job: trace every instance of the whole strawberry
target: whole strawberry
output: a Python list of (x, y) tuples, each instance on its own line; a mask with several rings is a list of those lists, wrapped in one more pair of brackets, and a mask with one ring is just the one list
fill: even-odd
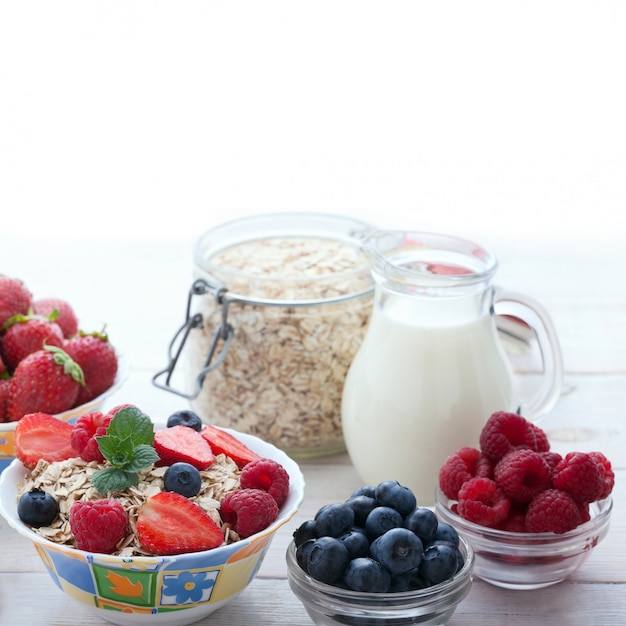
[(64, 349), (68, 354), (81, 368), (83, 372), (85, 385), (79, 390), (75, 405), (84, 404), (101, 394), (112, 386), (116, 378), (118, 367), (118, 359), (113, 346), (109, 343), (108, 336), (104, 333), (93, 333), (89, 334), (81, 332), (78, 335), (64, 342)]
[(27, 314), (31, 305), (32, 297), (30, 293), (22, 281), (2, 275), (0, 275), (0, 330), (9, 318), (19, 314)]
[(21, 361), (14, 372), (10, 385), (8, 404), (8, 416), (10, 421), (17, 421), (27, 414), (37, 412), (43, 412), (53, 414), (65, 411), (74, 406), (80, 388), (83, 383), (82, 370), (62, 349), (52, 346), (47, 347), (31, 354)]
[(0, 423), (9, 421), (8, 416), (8, 399), (10, 386), (10, 382), (8, 379), (0, 378)]
[(58, 324), (62, 331), (65, 338), (70, 338), (77, 334), (79, 329), (78, 319), (72, 307), (67, 301), (57, 298), (45, 298), (32, 301), (32, 306), (34, 313), (50, 319)]
[(125, 537), (127, 528), (128, 516), (122, 504), (113, 498), (105, 498), (94, 501), (75, 501), (70, 510), (69, 521), (71, 530), (78, 548), (90, 552), (110, 554), (114, 552), (119, 541)]
[(62, 347), (63, 343), (63, 334), (60, 327), (55, 323), (34, 315), (18, 316), (11, 317), (5, 324), (6, 330), (3, 339), (3, 353), (6, 364), (12, 372), (23, 358), (36, 351), (40, 350), (46, 345)]

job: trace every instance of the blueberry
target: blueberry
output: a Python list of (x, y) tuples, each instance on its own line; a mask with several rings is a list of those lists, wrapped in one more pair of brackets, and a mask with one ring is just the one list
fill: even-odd
[(463, 567), (465, 563), (465, 560), (463, 554), (462, 554), (460, 549), (457, 547), (455, 551), (456, 552), (457, 562), (455, 573), (459, 572)]
[(453, 543), (449, 541), (443, 540), (436, 540), (427, 546), (428, 547), (439, 545), (445, 545), (450, 547), (455, 552), (457, 560), (456, 573), (464, 566), (465, 560), (461, 551), (458, 546)]
[(383, 506), (379, 506), (371, 511), (366, 520), (365, 527), (367, 534), (371, 541), (393, 528), (402, 526), (403, 519), (401, 515), (396, 509)]
[(354, 497), (362, 495), (373, 498), (375, 498), (375, 486), (366, 485), (361, 487), (357, 489), (352, 492), (351, 497)]
[(199, 432), (203, 426), (201, 419), (196, 413), (190, 410), (180, 410), (171, 414), (168, 419), (166, 425), (169, 428), (178, 425), (186, 426)]
[(392, 576), (389, 591), (392, 592), (400, 592), (424, 589), (430, 586), (430, 584), (420, 573), (419, 567), (417, 567), (404, 573)]
[(315, 520), (308, 520), (304, 522), (294, 531), (293, 536), (296, 547), (298, 547), (308, 540), (318, 538), (317, 526)]
[(412, 531), (405, 528), (393, 528), (375, 539), (370, 546), (370, 555), (379, 562), (393, 575), (407, 572), (418, 567), (424, 555), (424, 549), (421, 540)]
[(456, 566), (455, 573), (456, 573), (461, 570), (465, 563), (465, 560), (461, 551), (458, 547), (454, 548), (453, 548), (456, 555)]
[(198, 469), (188, 463), (182, 462), (177, 462), (168, 467), (163, 477), (163, 483), (165, 491), (172, 491), (189, 498), (196, 495), (200, 490), (202, 484), (202, 480)]
[(342, 541), (347, 548), (351, 559), (359, 557), (368, 556), (369, 553), (370, 543), (364, 532), (354, 529), (346, 533), (338, 538)]
[(308, 573), (308, 558), (315, 541), (314, 539), (309, 539), (298, 546), (295, 554), (297, 563), (304, 571)]
[(404, 526), (415, 533), (421, 540), (424, 545), (434, 541), (438, 526), (438, 520), (434, 512), (429, 509), (417, 507), (404, 519)]
[(17, 511), (19, 518), (25, 523), (34, 527), (48, 526), (55, 520), (59, 512), (59, 507), (57, 501), (51, 494), (39, 489), (33, 489), (21, 495), (18, 502)]
[(350, 561), (347, 566), (344, 577), (344, 581), (348, 587), (356, 591), (383, 593), (388, 592), (391, 582), (391, 575), (380, 563), (373, 559), (368, 557), (360, 557)]
[(346, 505), (353, 509), (355, 516), (355, 525), (364, 526), (367, 517), (371, 511), (379, 505), (375, 498), (361, 494), (362, 495), (353, 496), (344, 502)]
[(318, 535), (321, 536), (339, 537), (349, 531), (353, 527), (355, 517), (354, 512), (351, 508), (344, 503), (335, 503), (322, 507), (316, 514), (315, 519)]
[(310, 576), (322, 582), (329, 584), (333, 584), (341, 578), (347, 565), (350, 560), (348, 550), (344, 544), (337, 538), (327, 536), (323, 536), (314, 540), (307, 559), (307, 569)]
[(378, 484), (375, 489), (375, 498), (382, 506), (386, 506), (397, 509), (403, 517), (407, 515), (416, 508), (416, 498), (412, 491), (407, 487), (402, 486), (395, 480), (388, 480)]
[(426, 548), (423, 559), (420, 565), (420, 573), (432, 586), (449, 579), (456, 573), (458, 564), (456, 550), (448, 544), (435, 542)]
[(458, 533), (454, 527), (449, 524), (445, 522), (438, 522), (437, 530), (435, 536), (435, 540), (441, 540), (448, 541), (456, 546), (460, 545), (459, 544), (459, 537)]

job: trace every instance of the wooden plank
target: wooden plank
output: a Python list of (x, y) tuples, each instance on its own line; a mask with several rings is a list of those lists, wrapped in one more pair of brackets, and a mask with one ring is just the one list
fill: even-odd
[[(514, 591), (501, 589), (476, 580), (467, 597), (449, 622), (449, 626), (524, 626), (533, 625), (578, 626), (623, 626), (626, 612), (626, 589), (624, 583), (609, 585), (571, 582), (533, 591)], [(29, 585), (14, 586), (11, 574), (0, 574), (0, 616), (2, 624), (23, 625), (44, 623), (48, 626), (65, 626), (76, 623), (82, 626), (103, 625), (107, 623), (93, 614), (90, 609), (71, 600), (50, 583), (45, 573), (35, 573), (29, 576)], [(312, 622), (303, 607), (291, 591), (285, 579), (257, 579), (238, 597), (208, 618), (200, 621), (198, 625), (225, 626), (256, 624), (266, 626), (309, 626)], [(36, 603), (33, 599), (33, 589), (37, 590)]]

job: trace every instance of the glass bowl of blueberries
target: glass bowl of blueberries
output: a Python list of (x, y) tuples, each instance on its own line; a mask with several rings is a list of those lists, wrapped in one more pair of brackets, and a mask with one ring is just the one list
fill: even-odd
[(326, 505), (319, 509), (313, 519), (303, 522), (295, 531), (286, 553), (289, 585), (316, 625), (350, 624), (362, 626), (391, 623), (433, 625), (446, 623), (469, 592), (473, 581), (474, 553), (469, 543), (449, 524), (439, 520), (431, 509), (418, 506), (411, 490), (392, 479), (373, 486), (365, 486), (352, 493), (345, 501)]

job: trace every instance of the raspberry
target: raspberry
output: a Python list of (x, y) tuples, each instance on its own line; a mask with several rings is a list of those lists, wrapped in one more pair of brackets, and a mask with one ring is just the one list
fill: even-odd
[(111, 498), (105, 498), (94, 501), (75, 501), (70, 510), (69, 517), (70, 527), (78, 548), (85, 551), (110, 554), (114, 552), (119, 541), (125, 537), (128, 519), (128, 515), (120, 502)]
[(591, 517), (590, 512), (590, 507), (588, 503), (577, 502), (581, 520), (580, 522), (581, 524), (590, 521)]
[(536, 424), (529, 422), (529, 425), (535, 436), (535, 444), (532, 449), (538, 452), (544, 453), (549, 452), (550, 448), (549, 440), (547, 434), (539, 427)]
[(114, 417), (116, 413), (125, 408), (131, 408), (135, 407), (136, 408), (134, 404), (128, 403), (122, 403), (124, 404), (117, 405), (109, 410), (107, 413), (108, 416)]
[(520, 508), (512, 506), (508, 515), (497, 527), (500, 530), (511, 532), (527, 532), (525, 521), (526, 508)]
[(547, 489), (538, 494), (530, 503), (526, 515), (526, 526), (529, 532), (552, 532), (558, 534), (562, 534), (571, 530), (580, 524), (581, 516), (578, 503), (567, 493), (559, 489)]
[(488, 458), (476, 448), (468, 447), (464, 447), (449, 455), (439, 471), (439, 485), (442, 492), (450, 499), (457, 499), (459, 490), (464, 483), (472, 478), (477, 476), (490, 478), (492, 474), (492, 465)]
[(551, 472), (552, 473), (556, 467), (562, 460), (562, 455), (556, 452), (552, 451), (548, 451), (544, 452), (539, 453), (546, 462), (550, 468)]
[(275, 520), (278, 514), (278, 507), (275, 499), (266, 491), (259, 489), (242, 488), (229, 493), (220, 504), (220, 514), (223, 521), (231, 525), (234, 531), (245, 538), (266, 528)]
[(289, 476), (287, 472), (280, 464), (273, 460), (266, 458), (260, 458), (246, 464), (242, 470), (240, 477), (240, 484), (242, 489), (259, 489), (268, 492), (274, 499), (279, 508), (283, 505), (287, 497), (289, 489)]
[(479, 525), (491, 527), (496, 526), (504, 520), (509, 513), (511, 502), (496, 482), (488, 478), (476, 477), (464, 483), (459, 491), (457, 512), (464, 518)]
[(79, 454), (81, 458), (87, 462), (94, 461), (101, 463), (105, 460), (99, 448), (96, 437), (105, 435), (109, 424), (113, 417), (99, 412), (93, 412), (85, 414), (78, 418), (74, 426), (71, 437), (71, 442), (72, 446)]
[(615, 476), (610, 461), (600, 452), (589, 452), (589, 456), (593, 458), (598, 463), (600, 467), (601, 474), (603, 474), (603, 488), (597, 499), (602, 500), (609, 496), (612, 491), (614, 486)]
[(554, 487), (568, 493), (577, 501), (590, 503), (596, 500), (603, 493), (605, 473), (596, 460), (588, 454), (583, 452), (569, 452), (555, 468), (553, 474), (553, 481)]
[(494, 470), (494, 479), (507, 496), (513, 501), (522, 503), (530, 502), (537, 493), (551, 486), (551, 471), (549, 466), (539, 453), (529, 449), (511, 450), (499, 461)]
[(525, 418), (515, 413), (500, 411), (492, 414), (481, 431), (480, 438), (480, 447), (482, 451), (492, 462), (497, 463), (510, 449), (526, 448), (535, 449), (537, 444), (535, 430)]

